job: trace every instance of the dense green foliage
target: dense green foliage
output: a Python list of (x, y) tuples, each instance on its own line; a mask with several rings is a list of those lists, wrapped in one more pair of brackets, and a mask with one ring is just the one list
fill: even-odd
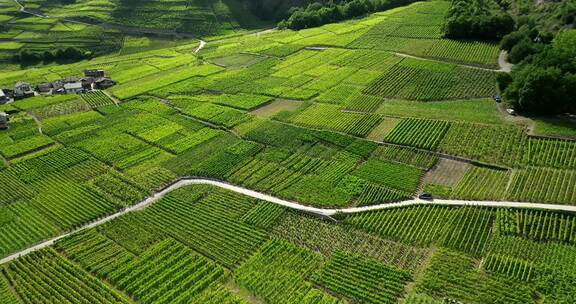
[(59, 62), (69, 62), (81, 60), (88, 59), (92, 57), (92, 53), (89, 51), (82, 50), (75, 47), (68, 47), (64, 49), (59, 49), (55, 51), (49, 51), (39, 52), (31, 51), (24, 49), (14, 56), (14, 61), (26, 64), (35, 63), (41, 61), (45, 63), (50, 63), (54, 61)]
[[(517, 109), (528, 112), (547, 114), (556, 114), (576, 111), (576, 104), (574, 100), (576, 84), (576, 67), (573, 61), (576, 47), (576, 30), (567, 30), (558, 34), (549, 45), (534, 44), (526, 38), (515, 44), (510, 53), (516, 62), (522, 60), (522, 64), (513, 71), (511, 84), (505, 85), (504, 94), (510, 105)], [(534, 51), (527, 51), (521, 56), (516, 54), (523, 45), (527, 45)]]
[(370, 13), (389, 9), (408, 4), (415, 0), (350, 0), (343, 1), (338, 4), (332, 2), (326, 3), (315, 2), (309, 5), (305, 8), (297, 8), (292, 10), (287, 18), (278, 24), (278, 28), (287, 28), (295, 30), (319, 26), (324, 24), (336, 22), (361, 16)]
[(508, 13), (499, 11), (495, 1), (487, 0), (472, 1), (462, 0), (453, 0), (444, 25), (445, 36), (451, 38), (477, 39), (492, 40), (499, 40), (505, 35), (514, 30), (515, 23), (512, 17)]

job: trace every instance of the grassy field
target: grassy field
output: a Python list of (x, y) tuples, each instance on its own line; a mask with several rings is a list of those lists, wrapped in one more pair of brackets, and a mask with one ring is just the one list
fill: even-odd
[[(0, 77), (0, 88), (11, 88), (18, 80), (34, 84), (82, 74), (84, 69), (102, 68), (118, 84), (104, 91), (23, 99), (0, 107), (11, 115), (10, 129), (0, 131), (0, 258), (132, 205), (182, 177), (195, 176), (217, 179), (302, 204), (324, 208), (363, 206), (402, 201), (425, 191), (442, 198), (568, 204), (576, 202), (576, 145), (571, 124), (537, 119), (533, 132), (563, 138), (536, 138), (505, 118), (490, 98), (496, 91), (497, 46), (486, 42), (444, 40), (439, 29), (450, 3), (443, 1), (422, 2), (352, 20), (299, 31), (279, 30), (248, 34), (242, 7), (231, 1), (212, 3), (153, 0), (129, 10), (133, 2), (105, 0), (82, 0), (72, 3), (28, 1), (25, 5), (59, 18), (88, 18), (130, 26), (214, 35), (197, 54), (198, 40), (135, 35), (53, 19), (21, 16), (11, 2), (0, 3), (0, 21), (9, 28), (0, 34), (0, 56), (7, 58), (21, 49), (83, 46), (96, 52), (93, 58), (73, 63), (40, 63), (28, 67), (7, 63)], [(418, 206), (342, 216), (337, 223), (301, 214), (271, 204), (210, 187), (190, 186), (173, 192), (150, 207), (64, 239), (49, 248), (0, 266), (0, 302), (15, 303), (343, 303), (570, 303), (574, 292), (574, 215), (544, 211)]]

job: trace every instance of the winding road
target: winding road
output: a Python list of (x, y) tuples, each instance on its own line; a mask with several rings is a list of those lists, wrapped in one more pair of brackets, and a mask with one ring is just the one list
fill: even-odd
[(576, 212), (576, 206), (548, 204), (543, 204), (523, 202), (487, 201), (442, 200), (437, 199), (433, 200), (426, 200), (414, 199), (393, 203), (388, 203), (370, 206), (336, 209), (324, 209), (303, 205), (282, 199), (225, 182), (217, 180), (204, 178), (182, 178), (160, 191), (155, 193), (144, 200), (132, 206), (126, 208), (118, 212), (82, 226), (76, 229), (47, 240), (43, 242), (17, 252), (0, 260), (0, 265), (7, 263), (19, 257), (52, 245), (59, 240), (75, 233), (101, 225), (127, 213), (140, 210), (163, 198), (167, 194), (179, 188), (191, 185), (210, 185), (283, 206), (288, 208), (313, 214), (324, 217), (331, 217), (338, 213), (351, 214), (375, 210), (379, 210), (418, 205), (474, 206), (518, 208), (526, 208), (572, 212)]

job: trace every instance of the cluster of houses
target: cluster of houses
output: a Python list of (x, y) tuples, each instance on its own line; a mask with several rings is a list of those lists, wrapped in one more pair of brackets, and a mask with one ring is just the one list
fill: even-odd
[(65, 94), (74, 93), (81, 93), (94, 90), (99, 90), (108, 88), (116, 84), (116, 82), (106, 76), (104, 70), (84, 70), (84, 77), (81, 78), (73, 76), (47, 83), (41, 83), (34, 87), (25, 82), (17, 82), (13, 90), (9, 89), (0, 89), (0, 104), (15, 100), (41, 95)]

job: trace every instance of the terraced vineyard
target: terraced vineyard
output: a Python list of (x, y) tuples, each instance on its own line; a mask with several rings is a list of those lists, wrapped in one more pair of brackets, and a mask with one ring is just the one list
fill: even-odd
[(96, 91), (92, 92), (86, 93), (80, 96), (93, 107), (95, 108), (103, 106), (112, 105), (116, 103), (111, 99), (111, 98), (101, 91)]
[[(498, 43), (444, 38), (443, 26), (452, 4), (443, 0), (421, 1), (335, 23), (298, 30), (264, 30), (250, 10), (260, 8), (269, 19), (281, 18), (266, 10), (286, 11), (297, 2), (241, 3), (235, 0), (213, 2), (154, 0), (142, 2), (107, 0), (50, 1), (28, 0), (24, 6), (52, 17), (28, 16), (9, 0), (0, 4), (0, 88), (9, 94), (18, 81), (32, 85), (79, 77), (88, 69), (101, 69), (118, 84), (108, 89), (77, 94), (41, 95), (0, 104), (0, 111), (10, 114), (7, 130), (0, 130), (0, 260), (0, 303), (220, 303), (317, 304), (399, 303), (413, 304), (574, 303), (576, 272), (576, 218), (571, 212), (504, 208), (510, 201), (562, 205), (568, 211), (576, 201), (576, 142), (566, 126), (548, 127), (567, 135), (561, 139), (527, 134), (528, 119), (506, 115), (492, 100), (506, 72), (498, 67)], [(303, 213), (276, 203), (207, 185), (189, 185), (163, 193), (163, 189), (189, 178), (216, 180), (310, 207), (355, 211), (351, 213), (331, 211)], [(450, 200), (489, 200), (492, 207), (434, 205), (440, 197)], [(85, 57), (67, 61), (50, 59), (50, 54), (71, 46), (78, 47)], [(429, 191), (436, 200), (402, 207), (394, 203), (412, 198)], [(67, 236), (38, 250), (18, 256), (24, 249), (61, 235)], [(42, 59), (26, 63), (12, 61), (13, 54), (42, 54)], [(332, 4), (344, 15), (356, 10), (357, 0)], [(131, 209), (151, 196), (158, 198), (144, 208)], [(323, 3), (312, 3), (306, 11), (292, 12), (301, 17)], [(87, 22), (106, 22), (103, 28), (63, 19)], [(525, 6), (512, 2), (511, 9), (524, 12)], [(490, 8), (505, 4), (489, 2)]]
[(417, 147), (431, 150), (435, 150), (449, 128), (449, 122), (441, 121), (421, 120), (408, 118), (401, 121), (384, 139), (384, 140), (392, 143)]

